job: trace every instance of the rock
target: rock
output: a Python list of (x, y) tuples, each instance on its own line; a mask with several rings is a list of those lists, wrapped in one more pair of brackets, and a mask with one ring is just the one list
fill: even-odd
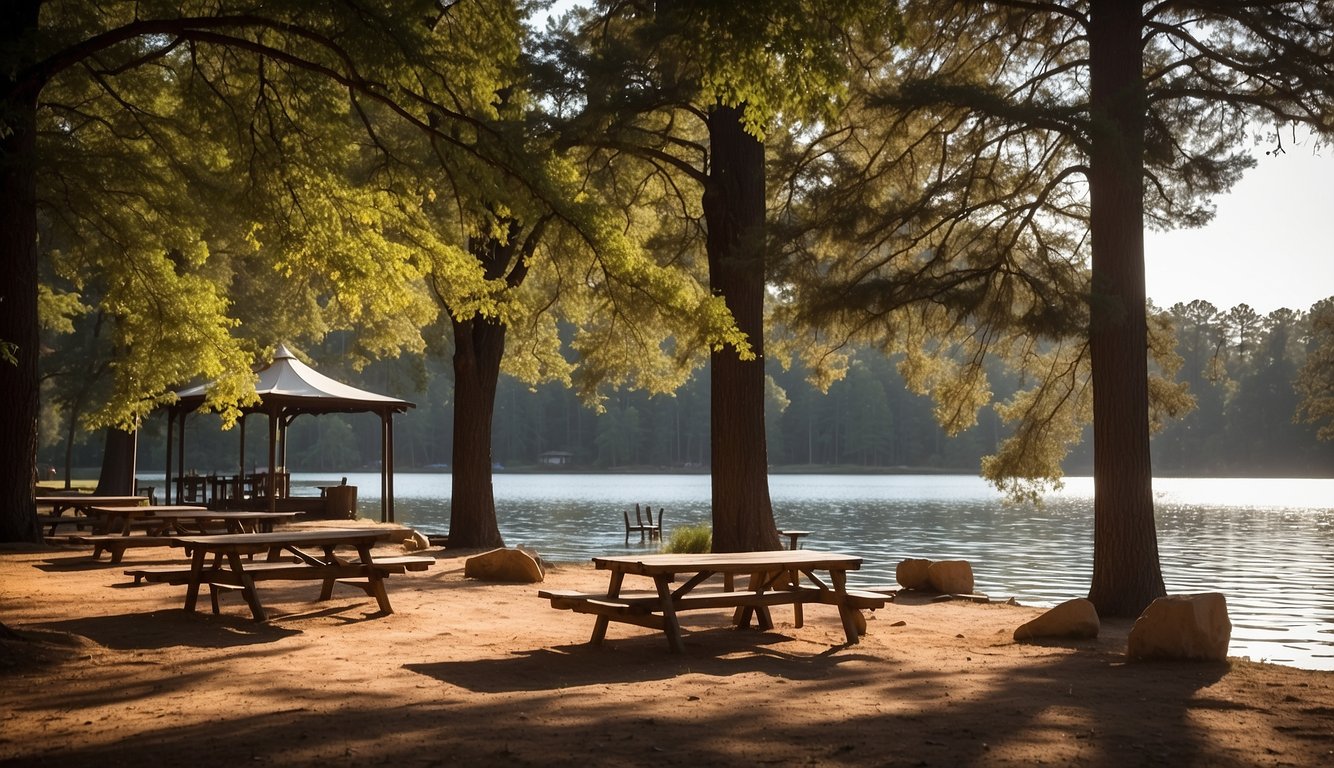
[(1034, 619), (1018, 627), (1014, 633), (1014, 640), (1018, 642), (1043, 638), (1081, 639), (1096, 638), (1100, 630), (1100, 620), (1093, 603), (1084, 597), (1063, 602)]
[(543, 582), (544, 578), (543, 571), (535, 558), (526, 552), (516, 549), (495, 549), (469, 558), (465, 561), (464, 577), (490, 581), (529, 583)]
[(523, 545), (519, 545), (515, 548), (531, 556), (538, 565), (540, 571), (544, 574), (546, 569), (547, 570), (551, 565), (545, 561), (535, 549)]
[(906, 559), (899, 562), (896, 568), (896, 580), (904, 589), (917, 590), (926, 590), (931, 587), (927, 573), (932, 561), (925, 559)]
[(412, 530), (407, 538), (402, 540), (401, 545), (405, 552), (411, 552), (423, 550), (432, 545), (427, 537), (417, 531)]
[(1220, 593), (1169, 596), (1155, 600), (1136, 621), (1128, 636), (1127, 657), (1132, 660), (1178, 659), (1209, 661), (1226, 661), (1230, 637), (1231, 625), (1227, 612), (1225, 597)]
[(974, 592), (974, 578), (970, 563), (962, 560), (932, 562), (928, 569), (928, 577), (931, 589), (941, 593), (969, 595)]

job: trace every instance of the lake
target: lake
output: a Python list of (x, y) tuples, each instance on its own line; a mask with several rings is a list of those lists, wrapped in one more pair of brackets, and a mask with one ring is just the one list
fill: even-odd
[[(1040, 508), (1008, 505), (985, 481), (973, 476), (875, 475), (774, 475), (769, 480), (777, 525), (811, 531), (803, 546), (856, 553), (865, 558), (863, 570), (849, 577), (854, 584), (893, 584), (896, 563), (907, 557), (968, 560), (973, 565), (977, 590), (999, 601), (1012, 597), (1022, 604), (1046, 606), (1087, 594), (1092, 573), (1092, 478), (1072, 478)], [(1231, 655), (1314, 669), (1334, 669), (1334, 480), (1284, 479), (1157, 479), (1155, 493), (1160, 556), (1168, 593), (1224, 592), (1233, 625)], [(497, 474), (494, 483), (499, 526), (508, 546), (528, 545), (553, 562), (585, 562), (593, 555), (645, 551), (634, 536), (626, 547), (622, 512), (637, 503), (666, 507), (665, 528), (709, 521), (710, 481), (708, 475)], [(396, 520), (428, 534), (448, 533), (450, 475), (401, 473), (395, 476)], [(379, 476), (370, 473), (348, 475), (348, 482), (357, 486), (362, 516), (379, 516)], [(338, 482), (338, 474), (298, 474), (292, 480), (298, 488)]]

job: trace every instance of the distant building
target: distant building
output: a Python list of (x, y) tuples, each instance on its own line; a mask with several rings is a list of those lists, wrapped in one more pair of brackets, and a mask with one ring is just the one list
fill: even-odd
[(566, 465), (571, 463), (574, 455), (573, 453), (565, 451), (548, 451), (538, 455), (538, 463), (548, 465)]

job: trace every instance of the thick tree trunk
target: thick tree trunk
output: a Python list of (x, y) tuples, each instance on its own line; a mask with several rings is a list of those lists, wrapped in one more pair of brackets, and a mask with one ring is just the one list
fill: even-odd
[[(13, 350), (16, 365), (0, 357), (0, 389), (5, 401), (0, 410), (0, 542), (41, 542), (33, 493), (36, 479), (36, 451), (38, 408), (38, 337), (36, 227), (36, 118), (38, 85), (17, 83), (14, 78), (19, 67), (8, 67), (0, 72), (0, 201), (0, 343)], [(6, 2), (0, 12), (0, 48), (18, 52), (35, 31), (40, 3), (30, 0), (23, 2)]]
[(1143, 146), (1145, 103), (1142, 68), (1142, 22), (1139, 4), (1108, 0), (1096, 0), (1092, 3), (1090, 44), (1092, 144), (1090, 181), (1091, 203), (1092, 288), (1090, 342), (1094, 406), (1094, 448), (1095, 516), (1093, 578), (1089, 596), (1102, 616), (1136, 617), (1152, 600), (1165, 594), (1155, 531), (1149, 439), (1146, 303), (1143, 234)]
[(492, 483), (492, 465), (491, 450), (493, 413), (500, 366), (505, 344), (505, 326), (481, 317), (474, 317), (463, 321), (453, 320), (455, 351), (453, 358), (454, 372), (454, 398), (452, 486), (449, 544), (450, 548), (492, 548), (505, 546), (497, 524)]
[(746, 334), (756, 357), (743, 361), (731, 346), (711, 353), (711, 392), (712, 514), (714, 551), (725, 552), (779, 549), (767, 480), (767, 457), (764, 414), (765, 384), (763, 332), (765, 280), (764, 236), (765, 206), (763, 144), (742, 129), (740, 109), (718, 106), (709, 113), (711, 170), (703, 198), (711, 290), (724, 297), (740, 330)]
[(104, 450), (99, 478), (95, 493), (101, 495), (133, 495), (135, 486), (135, 474), (137, 459), (137, 433), (112, 428), (108, 428), (105, 435)]

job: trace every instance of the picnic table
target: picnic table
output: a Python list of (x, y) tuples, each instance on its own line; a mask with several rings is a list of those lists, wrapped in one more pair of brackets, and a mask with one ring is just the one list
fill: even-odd
[[(388, 534), (373, 528), (315, 529), (271, 532), (174, 537), (171, 543), (193, 553), (189, 570), (156, 569), (145, 574), (149, 580), (187, 584), (185, 610), (195, 611), (200, 586), (209, 586), (214, 613), (218, 612), (217, 593), (227, 590), (240, 590), (256, 621), (267, 622), (267, 615), (254, 585), (258, 580), (318, 580), (324, 584), (319, 600), (329, 600), (335, 583), (349, 584), (376, 598), (380, 611), (386, 615), (393, 612), (382, 581), (391, 574), (423, 569), (434, 563), (434, 558), (423, 556), (373, 558), (373, 545)], [(340, 547), (350, 547), (356, 550), (356, 558), (339, 557), (334, 551)], [(247, 563), (245, 556), (268, 552), (268, 561)], [(284, 553), (292, 556), (293, 560), (280, 560)]]
[[(93, 506), (88, 513), (98, 521), (93, 535), (75, 535), (70, 539), (77, 543), (94, 545), (92, 559), (98, 560), (103, 550), (111, 552), (111, 563), (119, 563), (128, 547), (170, 546), (172, 537), (183, 535), (208, 535), (220, 527), (228, 533), (271, 531), (275, 523), (293, 520), (297, 513), (273, 513), (257, 511), (239, 511), (211, 510), (206, 507), (187, 505), (142, 505), (138, 506)], [(143, 535), (131, 535), (133, 530), (143, 530)]]
[[(64, 524), (77, 525), (81, 530), (84, 525), (92, 525), (92, 521), (85, 519), (92, 507), (106, 505), (136, 505), (145, 504), (150, 500), (145, 496), (133, 495), (127, 496), (71, 494), (69, 495), (45, 495), (35, 496), (35, 502), (38, 507), (51, 507), (51, 514), (39, 516), (39, 523), (50, 526), (49, 535), (55, 535), (57, 526)], [(74, 513), (68, 518), (63, 517), (63, 513), (70, 510)]]
[[(773, 628), (768, 608), (777, 605), (795, 606), (797, 628), (804, 622), (801, 607), (809, 602), (837, 606), (848, 645), (857, 643), (866, 626), (859, 609), (881, 608), (890, 599), (883, 594), (847, 589), (846, 572), (859, 569), (863, 559), (852, 555), (803, 549), (737, 553), (625, 555), (592, 558), (597, 569), (611, 572), (606, 593), (583, 593), (565, 590), (541, 590), (538, 595), (551, 601), (551, 606), (597, 616), (590, 644), (601, 644), (611, 620), (663, 630), (672, 653), (684, 651), (677, 614), (687, 609), (734, 608), (734, 622), (747, 627), (753, 615), (762, 629)], [(652, 591), (622, 592), (624, 578), (632, 575), (652, 578), (655, 587)], [(716, 575), (723, 575), (723, 589), (696, 589)], [(747, 589), (736, 590), (732, 581), (738, 575), (750, 576)], [(685, 580), (673, 589), (677, 577)]]

